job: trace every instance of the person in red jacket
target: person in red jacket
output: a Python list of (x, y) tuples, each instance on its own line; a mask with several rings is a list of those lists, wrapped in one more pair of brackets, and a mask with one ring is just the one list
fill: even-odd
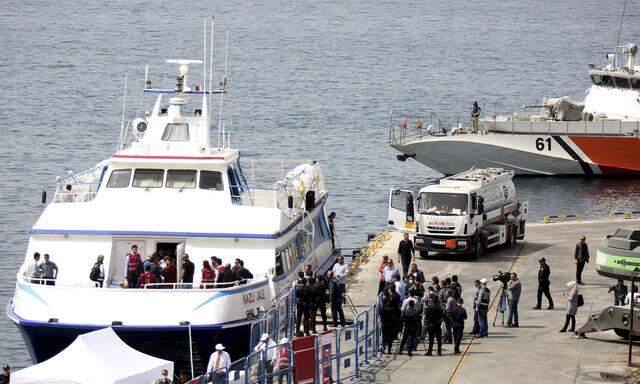
[[(173, 284), (177, 282), (177, 271), (175, 261), (169, 257), (165, 258), (166, 265), (162, 272), (163, 277), (164, 279), (164, 283), (169, 284)], [(170, 286), (166, 286), (170, 288), (176, 288), (171, 286)]]
[(140, 272), (142, 269), (142, 261), (141, 256), (138, 252), (138, 246), (134, 244), (131, 248), (131, 252), (128, 253), (125, 260), (125, 268), (128, 286), (128, 288), (136, 288), (139, 286)]
[(155, 281), (154, 276), (151, 272), (151, 266), (147, 266), (144, 271), (140, 276), (140, 288), (144, 288), (147, 284), (153, 284)]
[(203, 267), (201, 271), (202, 275), (200, 288), (203, 289), (213, 288), (214, 286), (216, 274), (217, 270), (212, 269), (208, 261), (203, 259)]

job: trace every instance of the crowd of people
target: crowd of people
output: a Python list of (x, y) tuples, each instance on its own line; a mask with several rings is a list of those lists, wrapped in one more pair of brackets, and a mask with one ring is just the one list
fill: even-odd
[[(415, 250), (408, 234), (404, 234), (403, 238), (398, 244), (397, 263), (401, 264), (402, 270), (398, 269), (393, 259), (385, 255), (378, 269), (379, 273), (378, 293), (379, 297), (379, 312), (382, 324), (382, 351), (391, 354), (394, 342), (399, 341), (397, 353), (401, 354), (406, 350), (409, 355), (413, 354), (421, 340), (425, 342), (426, 355), (432, 355), (435, 349), (438, 354), (442, 354), (442, 343), (454, 343), (454, 353), (460, 353), (460, 346), (465, 322), (468, 316), (462, 297), (462, 288), (456, 275), (442, 279), (433, 275), (430, 281), (426, 281), (424, 272), (420, 270), (415, 262)], [(582, 236), (575, 248), (576, 280), (567, 283), (563, 295), (567, 304), (564, 325), (559, 332), (576, 332), (575, 319), (578, 309), (585, 303), (580, 291), (583, 269), (589, 261), (589, 252), (585, 237)], [(492, 295), (487, 279), (481, 278), (474, 281), (473, 301), (471, 305), (473, 327), (470, 334), (478, 338), (489, 337), (488, 314), (491, 305)], [(493, 280), (502, 282), (500, 289), (504, 290), (503, 302), (497, 310), (507, 316), (506, 327), (516, 328), (520, 327), (518, 308), (522, 291), (522, 285), (517, 273), (507, 273), (501, 278), (495, 275)], [(551, 280), (551, 269), (544, 257), (538, 259), (538, 283), (535, 310), (541, 310), (543, 295), (548, 301), (548, 310), (553, 310), (555, 306), (550, 292)], [(623, 281), (619, 280), (617, 284), (609, 288), (609, 293), (614, 292), (614, 305), (629, 305), (632, 295)], [(632, 298), (640, 302), (640, 294), (636, 288)]]
[[(162, 256), (156, 253), (143, 260), (142, 256), (138, 251), (138, 246), (134, 244), (125, 258), (126, 283), (122, 282), (120, 287), (135, 288), (170, 288), (174, 287), (188, 289), (194, 287), (195, 264), (189, 259), (189, 255), (185, 253), (181, 256), (182, 261), (179, 275), (175, 259), (170, 256)], [(210, 260), (203, 260), (201, 272), (201, 283), (199, 287), (203, 289), (222, 287), (234, 284), (244, 284), (248, 280), (253, 278), (253, 274), (244, 266), (243, 260), (236, 258), (233, 266), (228, 262), (225, 266), (219, 257), (211, 256)], [(105, 279), (104, 262), (104, 255), (99, 255), (90, 273), (90, 279), (102, 288)]]
[(327, 313), (327, 306), (331, 309), (333, 327), (345, 326), (346, 322), (343, 307), (346, 302), (346, 279), (348, 271), (348, 266), (344, 261), (344, 257), (339, 256), (335, 265), (323, 275), (314, 274), (311, 265), (307, 265), (304, 271), (299, 271), (296, 283), (296, 335), (308, 335), (318, 333), (317, 321), (318, 311), (321, 318), (323, 331), (328, 330)]

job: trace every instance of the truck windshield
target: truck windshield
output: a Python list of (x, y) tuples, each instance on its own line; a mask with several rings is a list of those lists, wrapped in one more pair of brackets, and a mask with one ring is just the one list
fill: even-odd
[(464, 194), (438, 193), (424, 192), (420, 194), (419, 207), (419, 214), (444, 215), (448, 215), (455, 216), (466, 215), (468, 211), (468, 195)]

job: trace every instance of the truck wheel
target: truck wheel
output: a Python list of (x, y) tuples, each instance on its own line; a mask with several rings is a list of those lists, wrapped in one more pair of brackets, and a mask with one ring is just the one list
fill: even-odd
[[(614, 328), (614, 333), (623, 339), (628, 340), (629, 338), (629, 330), (624, 329), (620, 329)], [(640, 341), (640, 335), (633, 335), (632, 338), (633, 341)]]
[(476, 237), (475, 246), (471, 253), (469, 255), (471, 260), (478, 260), (484, 253), (484, 237), (480, 235)]
[(516, 229), (514, 225), (510, 225), (509, 228), (509, 237), (507, 243), (506, 242), (507, 248), (513, 248), (516, 246), (517, 242), (516, 233)]
[(428, 257), (428, 251), (419, 251), (419, 254), (422, 259), (427, 259)]

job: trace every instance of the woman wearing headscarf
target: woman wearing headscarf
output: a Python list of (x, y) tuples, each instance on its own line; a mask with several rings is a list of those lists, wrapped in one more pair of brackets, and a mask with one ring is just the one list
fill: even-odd
[(566, 312), (565, 323), (563, 327), (559, 332), (566, 332), (570, 321), (571, 321), (571, 327), (567, 330), (570, 332), (575, 332), (575, 317), (577, 313), (578, 307), (578, 298), (579, 294), (578, 292), (579, 288), (575, 281), (572, 281), (566, 284), (567, 290), (563, 294), (567, 301), (567, 307)]

